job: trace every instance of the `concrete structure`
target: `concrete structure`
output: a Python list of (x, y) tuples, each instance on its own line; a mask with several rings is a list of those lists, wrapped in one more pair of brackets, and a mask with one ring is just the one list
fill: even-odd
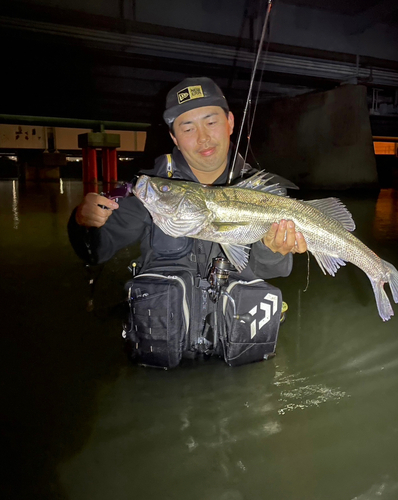
[[(172, 84), (185, 76), (200, 73), (215, 78), (225, 91), (232, 105), (239, 108), (245, 95), (266, 5), (254, 0), (184, 2), (180, 0), (143, 0), (111, 2), (60, 0), (55, 8), (52, 0), (3, 1), (0, 7), (1, 36), (5, 50), (3, 66), (10, 69), (4, 82), (7, 99), (5, 106), (14, 113), (141, 121), (160, 122), (163, 97)], [(285, 0), (274, 2), (271, 16), (268, 53), (262, 59), (265, 71), (260, 91), (260, 100), (297, 95), (310, 91), (330, 89), (343, 82), (362, 83), (368, 87), (368, 103), (379, 123), (381, 115), (398, 117), (397, 87), (398, 83), (398, 32), (397, 3), (393, 0), (366, 0), (347, 2), (343, 0)], [(37, 79), (30, 78), (28, 89), (25, 84), (25, 74), (40, 75)]]
[[(0, 150), (7, 150), (30, 149), (48, 151), (50, 148), (58, 151), (76, 151), (80, 149), (78, 142), (78, 135), (90, 133), (92, 129), (84, 128), (60, 127), (47, 127), (31, 125), (22, 125), (0, 124)], [(144, 151), (145, 147), (146, 132), (141, 131), (106, 130), (108, 135), (115, 134), (119, 135), (120, 141), (118, 148), (119, 152), (128, 151)]]
[[(144, 152), (147, 132), (141, 131), (120, 131), (92, 132), (88, 129), (23, 125), (1, 124), (0, 129), (0, 153), (10, 153), (19, 156), (20, 164), (20, 173), (27, 180), (57, 180), (60, 176), (60, 168), (67, 166), (67, 154), (79, 157), (82, 153), (82, 145), (79, 145), (79, 137), (83, 135), (99, 139), (89, 144), (92, 149), (91, 157), (96, 158), (96, 149), (102, 149), (102, 169), (105, 174), (104, 182), (112, 183), (117, 180), (117, 153), (131, 154)], [(116, 139), (111, 142), (103, 142), (104, 137)], [(4, 174), (0, 168), (0, 179)], [(98, 172), (94, 177), (98, 179)]]
[[(247, 94), (252, 66), (267, 3), (254, 0), (184, 2), (180, 0), (143, 0), (110, 2), (90, 0), (59, 0), (55, 8), (53, 0), (27, 0), (0, 3), (0, 41), (3, 47), (2, 64), (6, 74), (3, 85), (2, 113), (151, 123), (153, 131), (150, 154), (164, 153), (169, 146), (167, 130), (161, 122), (165, 95), (175, 82), (192, 75), (203, 74), (213, 78), (223, 89), (233, 110), (239, 119)], [(260, 105), (283, 98), (290, 98), (314, 92), (326, 92), (347, 84), (361, 85), (366, 89), (365, 96), (373, 136), (398, 137), (398, 5), (396, 0), (333, 0), (284, 0), (273, 3), (265, 50), (260, 59), (263, 72), (258, 74), (254, 89)], [(282, 104), (272, 107), (276, 122), (280, 121), (287, 108)]]
[(378, 184), (378, 179), (371, 132), (366, 103), (366, 88), (362, 86), (347, 85), (327, 92), (306, 95), (274, 102), (267, 106), (259, 106), (254, 129), (252, 147), (261, 167), (268, 171), (275, 172), (291, 180), (301, 187), (331, 189), (364, 188), (375, 188)]

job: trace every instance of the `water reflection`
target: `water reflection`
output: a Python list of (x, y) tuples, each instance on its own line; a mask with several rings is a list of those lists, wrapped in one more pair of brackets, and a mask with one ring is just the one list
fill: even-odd
[(391, 480), (389, 476), (385, 476), (380, 483), (373, 485), (369, 490), (364, 493), (354, 497), (352, 500), (378, 500), (381, 496), (385, 500), (395, 500), (398, 496), (398, 482)]
[(13, 179), (12, 184), (12, 203), (13, 223), (13, 227), (16, 231), (18, 228), (20, 223), (18, 207), (18, 198), (17, 181)]
[(379, 194), (376, 205), (374, 221), (373, 222), (373, 234), (376, 239), (398, 239), (398, 191), (393, 189), (382, 189)]
[[(123, 252), (105, 266), (96, 284), (93, 314), (85, 311), (89, 291), (82, 265), (68, 244), (66, 226), (71, 211), (83, 196), (83, 184), (65, 179), (61, 182), (19, 185), (17, 181), (0, 183), (0, 233), (5, 243), (0, 268), (4, 296), (0, 353), (4, 355), (3, 369), (7, 375), (2, 418), (13, 460), (8, 461), (13, 473), (7, 483), (16, 498), (55, 498), (107, 500), (116, 496), (118, 500), (153, 498), (203, 500), (355, 500), (393, 500), (398, 497), (398, 403), (398, 317), (383, 324), (375, 309), (373, 292), (363, 271), (349, 265), (333, 278), (324, 276), (315, 261), (311, 259), (311, 282), (306, 294), (307, 256), (298, 256), (291, 277), (272, 282), (281, 288), (289, 308), (286, 322), (281, 326), (276, 359), (231, 370), (219, 360), (188, 364), (167, 373), (130, 366), (120, 345), (120, 317), (110, 317), (109, 306), (124, 298), (123, 288), (131, 255)], [(377, 244), (386, 258), (396, 265), (397, 217), (397, 192), (382, 190), (375, 206), (375, 198), (351, 197), (347, 203), (359, 227), (355, 234), (372, 248)], [(22, 482), (20, 465), (21, 455), (26, 465)]]

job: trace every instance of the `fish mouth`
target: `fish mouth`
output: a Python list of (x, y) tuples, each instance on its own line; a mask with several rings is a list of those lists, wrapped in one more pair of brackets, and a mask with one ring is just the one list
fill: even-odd
[(133, 190), (133, 194), (145, 204), (156, 202), (160, 198), (153, 187), (150, 182), (150, 178), (144, 175), (140, 176)]
[(147, 176), (140, 176), (137, 181), (133, 189), (133, 194), (142, 201), (145, 198), (147, 190), (147, 186), (148, 178)]

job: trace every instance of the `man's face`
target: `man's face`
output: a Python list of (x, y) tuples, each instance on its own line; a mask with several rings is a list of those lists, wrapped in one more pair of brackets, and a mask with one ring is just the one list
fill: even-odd
[(186, 112), (177, 117), (174, 123), (174, 135), (171, 134), (172, 139), (183, 155), (190, 167), (200, 173), (222, 173), (226, 166), (231, 134), (232, 134), (234, 123), (234, 117), (230, 111), (227, 117), (223, 109), (218, 106), (207, 106), (194, 109)]

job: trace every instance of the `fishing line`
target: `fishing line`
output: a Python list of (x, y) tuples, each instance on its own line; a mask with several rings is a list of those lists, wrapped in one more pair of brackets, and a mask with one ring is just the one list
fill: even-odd
[(235, 165), (237, 159), (239, 146), (245, 122), (246, 116), (251, 100), (251, 96), (255, 77), (260, 56), (267, 28), (270, 13), (272, 6), (272, 0), (268, 0), (268, 4), (260, 40), (254, 64), (250, 81), (249, 89), (243, 113), (242, 121), (240, 127), (233, 159), (230, 170), (227, 182), (227, 186), (231, 184), (234, 169)]
[(305, 292), (308, 290), (309, 285), (310, 267), (310, 255), (308, 250), (306, 251), (307, 255), (307, 283), (305, 289), (302, 291)]

